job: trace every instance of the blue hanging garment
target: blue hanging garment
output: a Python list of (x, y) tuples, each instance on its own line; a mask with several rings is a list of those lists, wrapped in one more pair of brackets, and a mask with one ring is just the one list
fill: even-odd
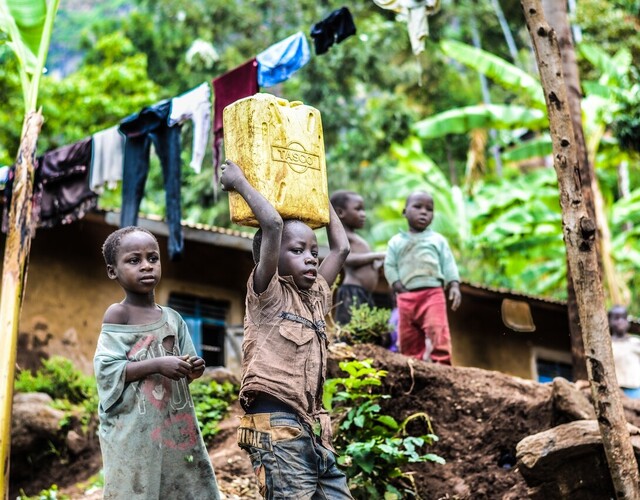
[(305, 36), (302, 32), (299, 32), (271, 46), (262, 52), (256, 57), (258, 64), (258, 83), (260, 87), (269, 87), (286, 80), (296, 71), (305, 65), (310, 60), (310, 52), (308, 43)]

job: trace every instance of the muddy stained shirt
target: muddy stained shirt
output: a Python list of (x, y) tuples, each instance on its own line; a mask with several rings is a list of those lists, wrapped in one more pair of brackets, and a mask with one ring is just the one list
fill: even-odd
[[(100, 425), (99, 432), (105, 478), (104, 499), (219, 499), (219, 491), (211, 462), (198, 427), (187, 379), (174, 381), (159, 374), (154, 374), (137, 381), (125, 383), (125, 368), (127, 363), (168, 355), (196, 354), (185, 323), (177, 312), (163, 306), (161, 319), (151, 324), (141, 325), (125, 325), (103, 324), (94, 359), (94, 367), (98, 384)], [(163, 339), (174, 336), (173, 351), (167, 352), (163, 346)]]
[(290, 276), (274, 275), (266, 290), (258, 295), (253, 291), (253, 272), (248, 281), (244, 327), (242, 387), (240, 393), (240, 401), (245, 411), (258, 392), (270, 395), (291, 406), (311, 427), (318, 421), (322, 427), (322, 443), (331, 449), (331, 433), (329, 416), (322, 406), (322, 391), (326, 375), (327, 346), (324, 319), (330, 309), (332, 300), (330, 288), (322, 276), (318, 275), (316, 282), (309, 290), (299, 290)]

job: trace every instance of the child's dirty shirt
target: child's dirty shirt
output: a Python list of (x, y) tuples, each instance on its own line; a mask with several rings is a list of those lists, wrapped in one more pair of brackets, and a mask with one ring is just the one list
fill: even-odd
[(240, 403), (246, 411), (258, 394), (262, 393), (275, 398), (288, 405), (312, 428), (319, 423), (321, 430), (321, 441), (324, 446), (331, 449), (331, 426), (329, 417), (322, 404), (322, 393), (326, 375), (327, 353), (327, 341), (324, 318), (329, 312), (332, 301), (330, 288), (324, 278), (318, 273), (316, 283), (308, 290), (299, 290), (291, 276), (274, 275), (265, 291), (259, 294), (253, 290), (253, 272), (247, 284), (246, 312), (244, 326), (242, 386), (240, 392)]
[(214, 472), (200, 432), (186, 378), (175, 381), (157, 373), (133, 382), (125, 382), (125, 368), (127, 363), (168, 355), (197, 355), (184, 320), (172, 309), (162, 308), (162, 318), (152, 324), (140, 325), (103, 324), (94, 359), (94, 364), (100, 401), (99, 410), (100, 425), (99, 434), (105, 478), (104, 499), (219, 499), (219, 492)]

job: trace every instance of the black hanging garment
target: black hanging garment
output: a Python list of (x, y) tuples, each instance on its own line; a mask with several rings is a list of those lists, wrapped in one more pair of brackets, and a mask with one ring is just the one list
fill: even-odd
[(346, 6), (334, 11), (321, 21), (313, 25), (310, 34), (314, 41), (315, 50), (317, 55), (326, 53), (334, 43), (339, 43), (350, 36), (356, 34), (356, 28), (351, 13)]

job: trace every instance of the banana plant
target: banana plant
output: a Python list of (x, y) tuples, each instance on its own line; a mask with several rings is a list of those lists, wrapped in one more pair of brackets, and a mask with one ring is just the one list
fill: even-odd
[(32, 234), (31, 201), (33, 191), (34, 167), (37, 141), (43, 121), (42, 113), (36, 110), (38, 91), (49, 47), (53, 24), (60, 0), (0, 0), (0, 43), (6, 43), (18, 59), (20, 77), (24, 99), (25, 113), (19, 149), (16, 159), (8, 228), (5, 244), (0, 301), (0, 411), (0, 458), (3, 471), (0, 475), (0, 499), (8, 496), (12, 404), (19, 317), (27, 273), (26, 272)]
[[(514, 93), (517, 104), (466, 107), (446, 111), (415, 123), (412, 130), (422, 139), (431, 139), (448, 135), (471, 133), (474, 128), (495, 128), (513, 132), (512, 143), (517, 144), (503, 151), (501, 158), (506, 164), (549, 155), (552, 151), (551, 139), (545, 131), (548, 127), (543, 96), (541, 87), (537, 80), (510, 63), (481, 49), (451, 40), (442, 40), (439, 47), (444, 54), (476, 71), (482, 72), (502, 87)], [(632, 163), (627, 153), (621, 150), (616, 140), (606, 140), (605, 135), (624, 103), (640, 97), (640, 84), (633, 82), (631, 55), (625, 47), (612, 57), (597, 47), (582, 44), (579, 48), (581, 56), (595, 66), (601, 75), (597, 82), (584, 82), (585, 96), (582, 103), (589, 156), (596, 159), (599, 170), (616, 166), (623, 160)], [(535, 133), (532, 139), (521, 141), (516, 136), (522, 127)], [(609, 285), (618, 287), (625, 294), (625, 288), (619, 276), (612, 276)], [(618, 270), (629, 276), (628, 266)], [(620, 268), (624, 260), (616, 260), (616, 267)], [(541, 282), (536, 280), (535, 285), (539, 287)]]
[(428, 191), (434, 199), (435, 210), (432, 228), (446, 236), (454, 249), (458, 249), (469, 234), (469, 226), (462, 193), (458, 186), (452, 186), (433, 160), (423, 151), (420, 141), (416, 136), (410, 136), (402, 144), (394, 143), (391, 148), (391, 154), (396, 166), (385, 173), (386, 197), (375, 210), (375, 218), (379, 221), (373, 225), (370, 235), (373, 244), (383, 248), (392, 236), (401, 230), (407, 230), (406, 220), (402, 214), (407, 196), (415, 191)]

